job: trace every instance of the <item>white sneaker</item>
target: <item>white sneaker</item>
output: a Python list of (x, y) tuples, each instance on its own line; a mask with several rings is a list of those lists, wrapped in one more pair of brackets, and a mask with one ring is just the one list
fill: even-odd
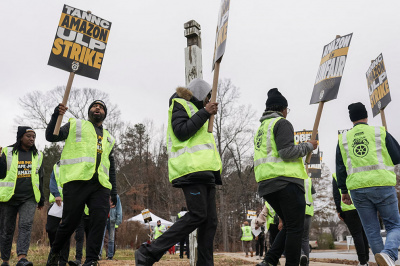
[(381, 266), (395, 266), (395, 262), (393, 260), (388, 254), (382, 252), (380, 253), (375, 254), (375, 259), (378, 265)]
[(369, 264), (368, 263), (364, 264), (359, 263), (359, 264), (356, 265), (359, 266), (369, 266)]
[(259, 260), (262, 260), (263, 259), (262, 256), (259, 256)]

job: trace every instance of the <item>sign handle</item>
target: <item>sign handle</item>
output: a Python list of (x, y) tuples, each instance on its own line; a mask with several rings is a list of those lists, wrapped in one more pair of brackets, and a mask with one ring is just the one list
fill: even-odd
[[(62, 104), (67, 105), (68, 100), (70, 92), (75, 74), (74, 72), (70, 72), (70, 73), (67, 84), (63, 99)], [(56, 126), (54, 130), (53, 135), (57, 135), (58, 137), (63, 117), (63, 115), (59, 115), (56, 124)]]
[(381, 116), (382, 124), (385, 128), (387, 132), (387, 125), (385, 116), (384, 109), (381, 109), (380, 112)]
[[(319, 124), (321, 117), (322, 112), (324, 104), (324, 102), (319, 102), (318, 110), (316, 116), (312, 133), (311, 140), (315, 140), (318, 130)], [(312, 151), (307, 155), (306, 159), (306, 163), (309, 164), (311, 159)], [(308, 167), (307, 168), (308, 170)]]
[[(218, 85), (218, 83), (220, 64), (221, 60), (218, 60), (215, 64), (213, 82), (212, 93), (210, 102), (213, 103), (217, 102), (216, 101)], [(211, 133), (213, 132), (213, 129), (214, 115), (211, 115), (209, 119), (208, 132)]]

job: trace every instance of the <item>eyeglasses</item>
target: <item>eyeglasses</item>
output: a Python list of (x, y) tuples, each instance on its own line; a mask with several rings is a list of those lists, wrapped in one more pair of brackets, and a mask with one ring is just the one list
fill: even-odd
[(291, 113), (290, 112), (290, 108), (286, 108), (287, 110), (287, 114)]

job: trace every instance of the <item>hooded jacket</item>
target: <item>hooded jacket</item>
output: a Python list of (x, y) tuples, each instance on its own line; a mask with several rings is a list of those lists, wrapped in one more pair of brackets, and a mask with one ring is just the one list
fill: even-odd
[[(203, 99), (201, 100), (197, 99), (189, 89), (179, 86), (169, 100), (169, 107), (172, 103), (172, 99), (177, 98), (181, 98), (191, 102), (199, 109), (190, 119), (184, 107), (175, 101), (171, 121), (173, 131), (175, 135), (180, 141), (184, 141), (190, 138), (206, 123), (210, 116), (210, 115), (205, 109), (203, 105)], [(181, 187), (185, 185), (193, 184), (222, 185), (221, 175), (219, 171), (202, 171), (189, 174), (178, 178), (172, 181), (172, 185), (175, 187)], [(208, 95), (205, 93), (204, 98)]]

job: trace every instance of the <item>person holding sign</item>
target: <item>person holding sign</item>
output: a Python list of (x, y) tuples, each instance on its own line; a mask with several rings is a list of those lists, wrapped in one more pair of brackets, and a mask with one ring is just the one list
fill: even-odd
[(174, 223), (172, 227), (151, 244), (143, 244), (135, 253), (136, 265), (152, 265), (159, 260), (168, 249), (198, 227), (198, 256), (197, 265), (213, 265), (213, 242), (217, 226), (217, 216), (215, 196), (216, 190), (215, 185), (222, 185), (221, 176), (222, 164), (213, 135), (207, 132), (209, 118), (211, 114), (216, 114), (218, 109), (218, 103), (209, 103), (211, 86), (202, 79), (196, 78), (186, 88), (178, 87), (170, 99), (169, 104), (167, 138), (168, 164), (169, 179), (174, 187), (182, 188), (186, 201), (188, 212)]
[(117, 205), (117, 195), (113, 149), (116, 140), (103, 127), (103, 122), (107, 115), (107, 108), (104, 102), (99, 99), (90, 104), (88, 111), (89, 121), (71, 118), (68, 123), (61, 127), (59, 135), (53, 135), (58, 115), (64, 115), (68, 108), (63, 103), (56, 107), (46, 130), (46, 139), (51, 142), (66, 141), (61, 155), (60, 166), (61, 185), (63, 186), (63, 196), (64, 204), (63, 208), (62, 221), (59, 227), (49, 255), (47, 265), (57, 265), (62, 247), (72, 234), (79, 224), (86, 204), (90, 211), (90, 229), (86, 244), (86, 260), (84, 265), (96, 265), (102, 244), (103, 235), (110, 207), (110, 190), (112, 204)]
[(304, 180), (308, 178), (303, 162), (302, 157), (317, 148), (317, 141), (313, 140), (295, 145), (294, 138), (294, 130), (292, 125), (286, 118), (289, 112), (287, 99), (275, 88), (268, 91), (268, 98), (266, 102), (266, 109), (261, 118), (261, 125), (255, 135), (254, 144), (254, 160), (255, 178), (259, 185), (258, 190), (259, 195), (267, 201), (283, 221), (283, 228), (278, 234), (272, 246), (267, 252), (263, 261), (258, 266), (276, 265), (284, 250), (286, 257), (286, 265), (299, 265), (306, 203), (305, 198)]
[(37, 150), (35, 145), (36, 133), (31, 127), (23, 126), (18, 126), (17, 139), (15, 144), (3, 148), (0, 160), (0, 204), (1, 214), (0, 243), (2, 266), (8, 266), (10, 258), (13, 239), (16, 223), (17, 215), (19, 216), (18, 225), (17, 251), (18, 259), (17, 266), (23, 266), (34, 265), (26, 259), (29, 248), (34, 215), (36, 207), (40, 210), (44, 207), (43, 180), (43, 167), (42, 169), (43, 154)]
[[(375, 259), (379, 266), (394, 265), (398, 257), (398, 249), (400, 245), (400, 219), (397, 196), (395, 187), (396, 183), (395, 165), (400, 164), (400, 147), (397, 141), (382, 127), (368, 126), (368, 114), (365, 107), (362, 103), (358, 102), (348, 105), (350, 119), (354, 126), (351, 130), (339, 135), (339, 139), (336, 151), (336, 170), (338, 186), (342, 193), (342, 200), (345, 204), (349, 205), (353, 202), (359, 215), (371, 248), (375, 256)], [(378, 211), (382, 219), (387, 233), (386, 241), (384, 245), (380, 233), (380, 226), (378, 218)], [(351, 198), (348, 192), (348, 190), (351, 194)]]
[(349, 230), (353, 238), (360, 266), (368, 266), (369, 256), (369, 244), (359, 216), (355, 207), (353, 204), (349, 205), (345, 204), (342, 200), (342, 194), (340, 190), (337, 185), (337, 178), (335, 172), (332, 175), (332, 189), (334, 201), (336, 206), (336, 210), (339, 218), (341, 220), (345, 223)]

